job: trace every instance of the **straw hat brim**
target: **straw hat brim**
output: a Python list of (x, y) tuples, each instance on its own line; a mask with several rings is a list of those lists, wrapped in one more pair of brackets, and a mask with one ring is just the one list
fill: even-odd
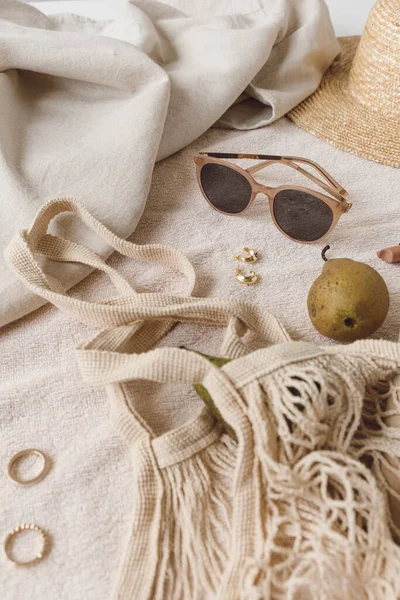
[(351, 94), (349, 83), (349, 76), (353, 59), (357, 49), (360, 36), (338, 38), (342, 48), (342, 52), (325, 74), (318, 89), (309, 97), (292, 110), (288, 116), (296, 125), (338, 148), (377, 162), (399, 168), (400, 164), (400, 125), (393, 118), (387, 117), (379, 111), (379, 106), (372, 107), (364, 104), (356, 97)]

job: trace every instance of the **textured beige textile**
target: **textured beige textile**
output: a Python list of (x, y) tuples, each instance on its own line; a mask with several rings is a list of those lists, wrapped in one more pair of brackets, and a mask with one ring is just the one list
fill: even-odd
[[(12, 454), (25, 447), (37, 446), (49, 452), (54, 461), (54, 467), (48, 477), (37, 486), (27, 489), (17, 488), (1, 470), (0, 530), (4, 533), (22, 520), (34, 520), (51, 531), (54, 542), (53, 551), (46, 561), (23, 574), (7, 565), (0, 552), (0, 587), (6, 599), (48, 600), (109, 600), (122, 558), (123, 544), (132, 520), (132, 507), (136, 494), (132, 483), (133, 467), (125, 444), (109, 424), (107, 399), (103, 386), (82, 383), (73, 349), (90, 335), (91, 330), (68, 318), (57, 309), (46, 307), (0, 331), (0, 411), (2, 464), (6, 465)], [(245, 218), (225, 217), (211, 210), (198, 191), (192, 156), (199, 149), (284, 153), (307, 156), (322, 163), (349, 191), (354, 207), (328, 239), (332, 246), (330, 256), (348, 256), (368, 262), (381, 273), (387, 282), (391, 293), (391, 307), (388, 319), (375, 336), (397, 341), (400, 322), (400, 281), (396, 266), (387, 265), (375, 257), (374, 250), (398, 243), (400, 215), (397, 199), (400, 171), (371, 163), (338, 150), (302, 131), (285, 119), (267, 128), (244, 133), (215, 130), (209, 132), (193, 145), (156, 166), (148, 204), (132, 240), (138, 243), (163, 243), (183, 250), (195, 266), (197, 275), (196, 295), (226, 297), (254, 301), (267, 308), (282, 321), (295, 339), (301, 338), (318, 345), (329, 343), (311, 328), (305, 302), (308, 288), (320, 272), (322, 243), (309, 246), (294, 244), (279, 234), (272, 225), (264, 199), (260, 197)], [(188, 385), (149, 385), (145, 395), (135, 396), (139, 411), (159, 434), (192, 418), (202, 406)], [(186, 284), (174, 271), (151, 268), (149, 264), (114, 256), (108, 262), (128, 278), (139, 291), (167, 291), (184, 294)], [(220, 343), (219, 332), (210, 327), (181, 325), (162, 342), (218, 354)], [(261, 277), (258, 285), (248, 289), (235, 282), (232, 256), (247, 244), (260, 251), (261, 259), (255, 266)], [(109, 297), (115, 293), (104, 275), (91, 275), (73, 291), (73, 295), (90, 299)], [(294, 181), (292, 171), (277, 167), (262, 179), (273, 184)], [(128, 391), (135, 393), (136, 385), (131, 384)]]
[[(61, 211), (72, 211), (114, 247), (130, 258), (145, 257), (187, 273), (190, 291), (194, 278), (187, 260), (172, 249), (158, 246), (138, 247), (115, 237), (75, 201), (56, 199), (43, 207), (29, 230), (18, 233), (7, 249), (7, 262), (27, 286), (83, 322), (111, 326), (80, 347), (78, 359), (83, 377), (91, 383), (107, 384), (111, 408), (111, 419), (130, 449), (134, 470), (133, 484), (136, 491), (131, 524), (114, 595), (118, 599), (211, 598), (295, 598), (305, 594), (325, 600), (366, 597), (390, 600), (400, 595), (400, 550), (390, 535), (400, 536), (400, 531), (389, 513), (389, 498), (398, 496), (400, 479), (385, 478), (381, 468), (389, 469), (400, 456), (399, 430), (384, 419), (400, 416), (397, 386), (390, 381), (400, 370), (400, 344), (373, 340), (323, 350), (310, 344), (291, 342), (281, 324), (266, 310), (239, 301), (135, 293), (125, 279), (84, 246), (47, 234), (48, 223)], [(205, 409), (182, 425), (157, 437), (122, 383), (134, 380), (161, 383), (204, 384), (224, 419), (235, 432), (235, 441), (224, 434)], [(47, 280), (36, 260), (38, 254), (59, 262), (77, 261), (106, 271), (122, 295), (114, 299), (90, 302), (64, 295), (53, 281)], [(221, 354), (234, 359), (220, 370), (203, 357), (184, 348), (151, 349), (173, 321), (227, 326)], [(243, 338), (251, 332), (272, 346), (248, 354)]]
[[(74, 195), (120, 236), (126, 237), (135, 229), (144, 208), (155, 160), (172, 154), (195, 139), (215, 123), (246, 89), (252, 100), (242, 102), (224, 117), (224, 125), (245, 128), (263, 125), (280, 117), (315, 90), (324, 71), (339, 51), (325, 4), (320, 0), (179, 0), (165, 3), (142, 0), (126, 4), (116, 21), (99, 22), (73, 15), (46, 16), (31, 6), (12, 0), (1, 0), (0, 5), (0, 182), (1, 199), (0, 250), (0, 326), (22, 316), (44, 302), (31, 294), (12, 276), (3, 261), (2, 254), (12, 232), (30, 221), (45, 201), (57, 195)], [(57, 224), (58, 230), (91, 247), (105, 256), (110, 254), (110, 248), (67, 219)], [(56, 269), (67, 290), (89, 271), (72, 265), (58, 265)]]

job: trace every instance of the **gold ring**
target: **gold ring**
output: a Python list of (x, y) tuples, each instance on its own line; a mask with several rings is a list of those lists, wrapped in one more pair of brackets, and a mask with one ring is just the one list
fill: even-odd
[[(24, 486), (28, 486), (37, 483), (42, 480), (46, 476), (49, 471), (50, 467), (50, 459), (42, 452), (36, 449), (26, 449), (19, 452), (12, 457), (8, 465), (8, 474), (11, 479), (17, 483)], [(15, 472), (14, 473), (16, 464), (20, 461), (20, 459), (31, 454), (39, 456), (43, 461), (43, 465), (42, 469), (38, 475), (31, 479), (23, 479), (19, 478)]]
[[(44, 558), (48, 548), (48, 537), (46, 532), (38, 526), (34, 524), (21, 524), (14, 529), (7, 537), (4, 544), (5, 553), (9, 561), (18, 566), (24, 567), (31, 566), (38, 563)], [(30, 530), (41, 535), (42, 539), (42, 549), (34, 558), (28, 561), (20, 561), (13, 557), (12, 551), (13, 541), (17, 535), (26, 530)]]

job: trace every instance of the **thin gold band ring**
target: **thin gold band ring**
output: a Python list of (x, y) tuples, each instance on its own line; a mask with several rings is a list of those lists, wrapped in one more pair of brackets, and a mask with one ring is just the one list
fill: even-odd
[[(23, 450), (14, 455), (9, 462), (7, 472), (8, 470), (8, 476), (15, 482), (23, 486), (27, 486), (35, 484), (41, 481), (46, 476), (49, 471), (50, 467), (50, 460), (44, 453), (39, 450), (31, 448)], [(42, 469), (38, 475), (31, 479), (21, 479), (15, 472), (15, 467), (20, 460), (24, 457), (32, 454), (38, 456), (42, 459), (43, 463)]]
[[(4, 544), (5, 553), (9, 561), (18, 566), (26, 567), (35, 565), (43, 559), (48, 549), (48, 540), (47, 533), (37, 525), (33, 524), (21, 524), (9, 533)], [(41, 535), (42, 539), (42, 546), (41, 550), (33, 559), (26, 561), (20, 561), (13, 556), (12, 548), (15, 537), (25, 530), (29, 530)]]

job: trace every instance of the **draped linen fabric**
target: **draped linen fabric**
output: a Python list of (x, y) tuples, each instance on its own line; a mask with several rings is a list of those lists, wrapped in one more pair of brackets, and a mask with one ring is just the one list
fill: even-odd
[[(140, 219), (148, 194), (154, 162), (180, 150), (217, 122), (222, 126), (246, 129), (267, 125), (287, 112), (316, 89), (323, 73), (340, 50), (333, 32), (327, 8), (322, 0), (175, 0), (164, 2), (138, 0), (126, 4), (117, 20), (100, 22), (68, 14), (47, 16), (29, 5), (12, 0), (0, 2), (0, 255), (14, 232), (27, 224), (47, 199), (61, 194), (76, 196), (103, 222), (122, 238), (130, 235)], [(9, 271), (0, 257), (0, 326), (20, 317), (43, 304), (43, 300), (26, 290)], [(66, 217), (58, 220), (55, 226), (59, 233), (84, 242), (105, 257), (112, 251), (109, 246)], [(91, 269), (69, 264), (56, 266), (57, 276), (65, 290), (81, 280)], [(55, 266), (49, 264), (49, 273), (55, 275)]]

